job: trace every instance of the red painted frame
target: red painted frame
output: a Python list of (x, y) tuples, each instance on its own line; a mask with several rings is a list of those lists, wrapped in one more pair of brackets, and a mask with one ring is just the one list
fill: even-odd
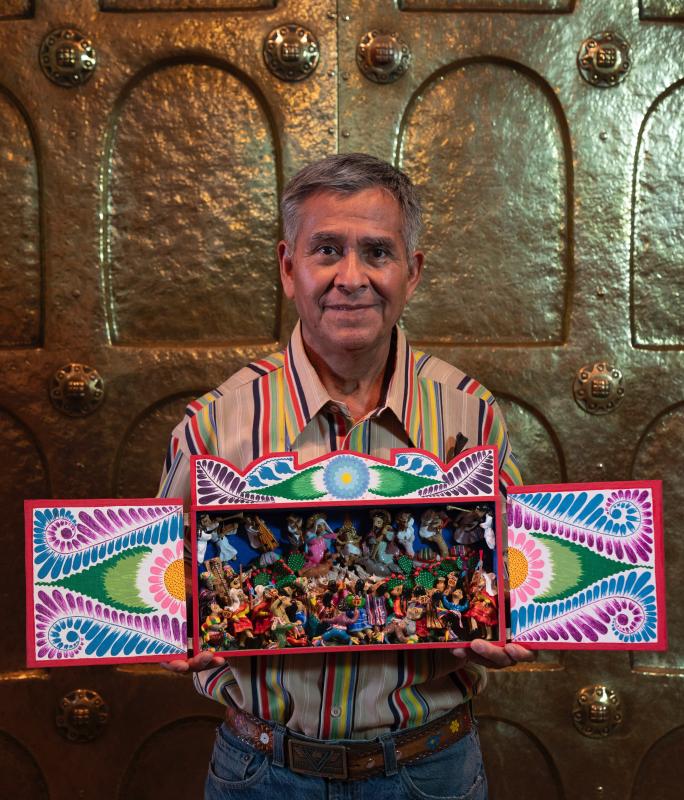
[[(46, 500), (34, 499), (24, 501), (25, 549), (26, 631), (26, 662), (28, 668), (57, 667), (72, 667), (97, 665), (166, 662), (170, 661), (169, 654), (125, 657), (89, 658), (66, 660), (44, 659), (38, 660), (34, 657), (35, 649), (35, 614), (33, 592), (33, 512), (35, 508), (85, 508), (136, 505), (177, 505), (183, 514), (183, 500), (179, 498), (145, 498), (143, 499), (82, 499), (60, 500), (50, 499)], [(188, 623), (188, 609), (186, 604), (186, 627)]]
[[(508, 496), (511, 500), (515, 495), (534, 492), (555, 491), (567, 492), (589, 490), (609, 490), (648, 488), (652, 490), (654, 521), (654, 553), (657, 608), (657, 640), (650, 643), (610, 643), (566, 642), (540, 643), (526, 641), (521, 643), (526, 648), (532, 650), (619, 650), (623, 651), (642, 650), (663, 651), (667, 650), (666, 606), (664, 558), (664, 546), (662, 504), (662, 480), (644, 480), (642, 481), (613, 481), (590, 483), (548, 484), (540, 484), (509, 487)], [(514, 606), (511, 599), (511, 611)], [(509, 641), (517, 642), (514, 638)]]
[[(416, 448), (397, 448), (391, 450), (389, 460), (345, 450), (333, 452), (305, 462), (299, 462), (299, 456), (295, 451), (271, 453), (252, 461), (242, 471), (226, 459), (211, 456), (211, 460), (225, 464), (243, 477), (260, 462), (279, 456), (294, 457), (295, 469), (302, 469), (340, 455), (360, 456), (381, 465), (393, 466), (398, 455), (405, 453), (418, 453), (435, 460), (445, 470), (472, 452), (486, 450), (494, 451), (494, 485), (499, 487), (498, 450), (495, 446), (478, 446), (463, 452), (446, 464), (428, 451)], [(429, 642), (407, 645), (398, 644), (313, 646), (296, 648), (248, 649), (217, 651), (215, 655), (234, 657), (250, 656), (293, 655), (309, 653), (352, 652), (428, 649), (454, 649), (470, 647), (470, 642)], [(191, 528), (193, 605), (193, 654), (202, 652), (199, 645), (199, 589), (197, 555), (197, 532), (196, 528), (198, 512), (255, 510), (259, 507), (253, 504), (235, 505), (198, 505), (196, 492), (195, 463), (200, 460), (206, 460), (209, 456), (192, 455), (191, 460)], [(497, 582), (498, 620), (499, 638), (489, 641), (501, 645), (505, 644), (505, 621), (501, 519), (501, 496), (496, 495), (458, 498), (462, 502), (494, 502), (496, 511), (496, 525), (495, 529)], [(457, 498), (435, 500), (428, 498), (412, 498), (408, 499), (376, 498), (367, 500), (353, 501), (354, 506), (375, 506), (427, 505), (440, 506)], [(302, 501), (296, 504), (280, 503), (264, 504), (269, 510), (283, 510), (321, 507), (322, 501)], [(352, 503), (348, 501), (324, 501), (325, 507), (349, 507)]]

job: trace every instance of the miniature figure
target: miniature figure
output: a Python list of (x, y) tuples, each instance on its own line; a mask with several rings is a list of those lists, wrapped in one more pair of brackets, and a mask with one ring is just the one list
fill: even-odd
[(498, 623), (495, 578), (494, 573), (487, 573), (477, 569), (472, 578), (469, 589), (469, 609), (464, 612), (464, 616), (470, 618), (472, 631), (481, 633), (482, 638), (493, 639), (493, 627)]
[(247, 534), (250, 546), (254, 549), (264, 553), (275, 550), (278, 546), (278, 542), (266, 525), (263, 519), (257, 515), (245, 515), (244, 519), (245, 525), (245, 530)]
[[(238, 552), (229, 541), (229, 536), (237, 535), (239, 523), (237, 518), (230, 518), (227, 520), (223, 521), (218, 530), (218, 543), (221, 561), (226, 562), (237, 559)], [(239, 517), (241, 520), (242, 516), (240, 513)]]
[(404, 550), (407, 556), (413, 558), (415, 555), (413, 544), (415, 536), (415, 522), (409, 511), (401, 511), (395, 515), (396, 537), (399, 544)]
[(213, 541), (217, 541), (217, 530), (220, 522), (212, 520), (209, 514), (206, 513), (201, 515), (197, 531), (197, 560), (200, 565), (205, 560), (208, 543)]
[(361, 556), (361, 538), (351, 520), (351, 517), (347, 514), (342, 526), (338, 531), (336, 545), (338, 552), (348, 565), (352, 565), (357, 558)]
[(303, 520), (301, 516), (293, 515), (288, 515), (285, 520), (287, 533), (287, 539), (291, 548), (291, 552), (303, 552), (305, 545), (304, 533), (302, 528)]
[(445, 512), (432, 509), (427, 509), (421, 516), (421, 526), (419, 530), (419, 536), (424, 540), (437, 547), (440, 557), (447, 558), (449, 554), (447, 545), (443, 537), (443, 530), (449, 522), (449, 517)]

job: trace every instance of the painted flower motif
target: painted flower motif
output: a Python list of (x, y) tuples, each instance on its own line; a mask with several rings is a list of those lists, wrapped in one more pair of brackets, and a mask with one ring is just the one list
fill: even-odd
[(141, 566), (141, 572), (138, 582), (143, 597), (151, 602), (158, 608), (166, 611), (172, 615), (176, 615), (184, 608), (185, 598), (185, 589), (183, 555), (183, 539), (178, 540), (166, 546), (160, 551), (156, 550), (151, 558), (145, 560)]
[(62, 553), (73, 549), (78, 536), (77, 521), (69, 510), (61, 508), (48, 508), (44, 509), (35, 509), (34, 514), (34, 542), (44, 542), (51, 550)]
[(512, 605), (520, 605), (543, 592), (550, 582), (550, 574), (545, 574), (545, 554), (543, 546), (522, 530), (516, 531), (509, 528), (508, 561)]
[(331, 459), (326, 466), (323, 475), (324, 486), (331, 496), (342, 499), (356, 499), (362, 496), (368, 489), (370, 482), (370, 472), (364, 461), (356, 457), (343, 455)]
[(453, 720), (450, 724), (450, 728), (451, 732), (455, 734), (456, 733), (458, 732), (460, 728), (460, 724), (458, 720)]
[(441, 739), (441, 735), (434, 735), (427, 740), (426, 745), (429, 750), (435, 750), (439, 746)]
[(652, 520), (652, 512), (649, 494), (645, 489), (621, 489), (611, 493), (605, 504), (605, 510), (609, 520), (605, 524), (606, 531), (615, 535), (627, 536), (641, 529), (644, 524), (648, 525)]

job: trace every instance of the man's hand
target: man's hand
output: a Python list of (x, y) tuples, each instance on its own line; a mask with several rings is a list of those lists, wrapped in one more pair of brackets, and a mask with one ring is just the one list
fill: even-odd
[(453, 654), (463, 662), (469, 661), (493, 669), (499, 669), (513, 666), (519, 662), (529, 662), (535, 660), (535, 653), (518, 644), (508, 643), (502, 646), (482, 639), (476, 639), (471, 642), (471, 648), (454, 649)]
[(211, 651), (206, 651), (187, 659), (179, 659), (168, 662), (161, 663), (161, 667), (168, 671), (180, 674), (203, 671), (203, 670), (226, 665), (226, 659), (219, 656), (215, 656)]

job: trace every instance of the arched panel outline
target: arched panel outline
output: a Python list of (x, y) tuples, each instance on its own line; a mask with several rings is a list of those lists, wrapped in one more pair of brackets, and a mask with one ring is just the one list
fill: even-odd
[[(153, 731), (137, 744), (134, 752), (121, 776), (117, 789), (116, 796), (122, 800), (128, 800), (128, 795), (121, 794), (126, 786), (128, 777), (132, 772), (140, 753), (157, 737), (165, 732), (181, 726), (199, 722), (210, 722), (214, 727), (221, 722), (221, 717), (216, 717), (208, 715), (193, 715), (189, 716), (183, 716), (161, 726)], [(210, 754), (207, 753), (207, 760)]]
[(45, 280), (46, 276), (45, 259), (45, 228), (43, 194), (43, 172), (37, 133), (25, 107), (13, 93), (5, 85), (0, 84), (0, 94), (6, 98), (12, 107), (16, 109), (25, 124), (34, 157), (34, 161), (36, 168), (36, 190), (38, 206), (38, 229), (37, 233), (39, 289), (38, 296), (38, 328), (36, 344), (10, 345), (4, 345), (0, 342), (0, 349), (7, 350), (13, 350), (34, 349), (43, 347), (45, 343)]
[[(560, 482), (567, 482), (567, 471), (563, 448), (559, 439), (553, 427), (547, 419), (539, 409), (516, 396), (505, 392), (499, 392), (491, 391), (497, 401), (504, 400), (517, 405), (536, 419), (547, 434), (557, 456), (561, 475)], [(513, 450), (515, 454), (515, 446)]]
[(47, 460), (38, 439), (34, 434), (30, 427), (15, 413), (5, 406), (0, 405), (0, 414), (4, 413), (14, 422), (19, 430), (25, 435), (26, 441), (32, 445), (39, 459), (44, 471), (46, 488), (49, 497), (52, 497), (52, 492), (50, 476)]
[(650, 344), (638, 342), (636, 332), (635, 289), (636, 215), (637, 188), (640, 158), (646, 127), (652, 115), (661, 103), (684, 86), (684, 79), (681, 79), (670, 86), (655, 99), (647, 111), (638, 132), (634, 158), (630, 223), (630, 262), (629, 285), (629, 304), (631, 343), (635, 349), (654, 350), (684, 350), (684, 343), (676, 344)]
[[(134, 90), (152, 75), (163, 70), (179, 66), (206, 66), (228, 73), (245, 86), (257, 103), (266, 120), (273, 144), (276, 182), (276, 195), (279, 201), (283, 187), (282, 145), (274, 116), (264, 94), (253, 80), (245, 73), (228, 62), (215, 58), (199, 57), (192, 54), (187, 54), (161, 60), (141, 70), (128, 81), (116, 100), (107, 126), (100, 173), (100, 219), (99, 252), (100, 282), (104, 307), (105, 333), (108, 346), (116, 345), (117, 329), (113, 293), (111, 270), (112, 265), (109, 250), (109, 225), (108, 204), (110, 189), (110, 166), (115, 144), (121, 112)], [(275, 313), (275, 328), (279, 329), (282, 312), (282, 291), (277, 294)], [(184, 349), (188, 346), (202, 346), (191, 342), (187, 346), (164, 342), (164, 349)], [(281, 224), (278, 217), (278, 234), (280, 238)]]
[[(574, 227), (573, 204), (574, 171), (571, 141), (568, 123), (556, 94), (543, 77), (525, 65), (512, 60), (493, 56), (480, 56), (458, 60), (442, 67), (431, 74), (416, 88), (405, 107), (399, 124), (393, 163), (400, 168), (402, 158), (404, 137), (411, 117), (416, 106), (425, 92), (439, 80), (454, 72), (474, 64), (491, 64), (509, 68), (528, 78), (539, 88), (553, 110), (563, 147), (564, 161), (563, 166), (566, 174), (565, 189), (564, 250), (562, 262), (565, 267), (565, 285), (563, 293), (563, 311), (561, 325), (561, 335), (558, 340), (511, 342), (466, 342), (454, 341), (452, 345), (465, 348), (492, 346), (504, 348), (523, 347), (553, 347), (567, 343), (570, 332), (571, 306), (570, 301), (573, 295), (575, 281), (574, 258)], [(420, 343), (429, 346), (431, 342), (424, 342)], [(444, 346), (444, 341), (436, 344)]]
[(684, 730), (684, 725), (680, 725), (664, 733), (660, 738), (653, 742), (646, 752), (643, 755), (636, 770), (631, 792), (629, 797), (633, 798), (639, 776), (640, 770), (644, 762), (653, 751), (665, 740), (674, 734)]
[[(190, 389), (186, 391), (179, 390), (170, 395), (158, 399), (137, 413), (126, 429), (118, 445), (112, 464), (110, 488), (113, 497), (116, 496), (116, 489), (120, 476), (121, 464), (124, 454), (125, 447), (132, 434), (140, 423), (153, 412), (174, 401), (191, 396), (194, 398), (198, 398), (210, 391), (212, 387), (198, 390)], [(167, 432), (170, 438), (171, 431)], [(158, 467), (161, 471), (161, 462)]]
[(630, 467), (630, 479), (634, 479), (634, 474), (638, 457), (642, 446), (647, 436), (663, 418), (679, 409), (684, 410), (684, 401), (677, 401), (664, 409), (655, 416), (647, 425), (640, 436), (635, 449)]
[(33, 767), (37, 776), (39, 776), (43, 783), (43, 791), (40, 795), (47, 800), (49, 796), (48, 787), (44, 772), (41, 768), (37, 760), (28, 747), (15, 736), (5, 730), (0, 728), (0, 744), (5, 739), (15, 745), (19, 751), (25, 754), (27, 761), (26, 763)]
[(509, 726), (519, 731), (531, 741), (536, 747), (548, 767), (549, 773), (558, 789), (559, 800), (565, 800), (566, 796), (564, 790), (563, 783), (559, 772), (551, 756), (549, 751), (538, 737), (518, 722), (500, 716), (477, 713), (477, 717), (479, 721), (486, 720), (496, 723), (501, 723)]

